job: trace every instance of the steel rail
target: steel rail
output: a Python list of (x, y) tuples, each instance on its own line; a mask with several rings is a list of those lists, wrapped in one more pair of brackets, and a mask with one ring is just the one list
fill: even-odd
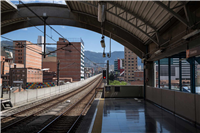
[[(100, 84), (97, 84), (94, 88), (89, 91), (89, 92), (76, 102), (70, 107), (67, 109), (60, 115), (54, 119), (48, 124), (39, 131), (36, 133), (40, 133), (45, 132), (45, 130), (49, 127), (51, 127), (49, 126), (53, 123), (66, 113), (72, 109), (79, 103), (90, 93)], [(71, 131), (71, 130), (74, 126), (78, 120), (77, 119), (81, 118), (80, 117), (80, 114), (79, 116), (73, 124), (70, 128), (71, 129), (67, 132)], [(100, 82), (100, 80), (97, 82), (101, 83), (103, 81), (101, 80)]]
[[(8, 125), (2, 128), (1, 127), (1, 131), (7, 130), (9, 128), (19, 123), (20, 122), (22, 122), (26, 120), (26, 119), (30, 119), (32, 117), (36, 116), (41, 113), (51, 108), (52, 108), (62, 101), (64, 101), (69, 98), (74, 96), (75, 95), (79, 93), (92, 84), (96, 81), (96, 78), (89, 83), (84, 86), (70, 92), (70, 93), (66, 94), (66, 93), (58, 97), (52, 99), (43, 103), (37, 105), (29, 108), (17, 113), (7, 117), (3, 118), (1, 121), (10, 117), (16, 116), (18, 115), (26, 112), (39, 107), (40, 106), (44, 104), (48, 104), (56, 100), (57, 99), (61, 98), (66, 95), (69, 95), (71, 96), (69, 96), (63, 99), (59, 100), (55, 103), (50, 105), (43, 109), (37, 112), (25, 117), (25, 118), (20, 119), (16, 121), (15, 122)], [(77, 91), (76, 93), (73, 92)], [(75, 93), (73, 94), (71, 93)], [(71, 95), (69, 94), (71, 94), (73, 95)]]

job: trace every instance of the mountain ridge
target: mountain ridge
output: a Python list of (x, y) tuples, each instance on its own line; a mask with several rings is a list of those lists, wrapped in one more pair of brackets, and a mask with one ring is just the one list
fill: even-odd
[[(87, 58), (84, 58), (85, 63), (85, 67), (92, 67), (94, 66), (93, 62), (96, 63), (107, 63), (107, 60), (109, 60), (109, 65), (113, 65), (114, 64), (114, 60), (118, 59), (116, 58), (124, 59), (124, 51), (115, 51), (111, 52), (111, 56), (110, 58), (106, 57), (104, 59), (102, 55), (104, 54), (101, 52), (97, 52), (86, 50), (85, 49), (84, 54)], [(1, 47), (12, 46), (13, 46), (13, 42), (9, 41), (1, 41)], [(56, 50), (56, 47), (46, 47), (47, 50), (46, 51), (48, 52)], [(52, 53), (51, 57), (52, 56), (56, 56), (56, 53)], [(103, 67), (104, 65), (105, 64), (100, 64), (98, 65)], [(14, 51), (11, 49), (9, 49), (9, 51)], [(89, 60), (87, 59), (88, 57), (89, 59)], [(92, 61), (89, 61), (90, 60)]]

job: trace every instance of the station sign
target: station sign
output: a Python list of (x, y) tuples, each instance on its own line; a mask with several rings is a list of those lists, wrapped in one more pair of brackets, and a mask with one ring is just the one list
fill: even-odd
[(188, 58), (200, 55), (200, 46), (190, 49), (186, 50), (186, 58)]

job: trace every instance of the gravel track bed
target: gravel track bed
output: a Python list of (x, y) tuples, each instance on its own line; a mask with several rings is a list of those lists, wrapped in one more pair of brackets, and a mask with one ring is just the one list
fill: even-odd
[[(79, 92), (85, 90), (83, 89), (86, 89), (84, 88), (89, 86), (95, 82), (95, 80), (94, 80), (84, 87), (82, 87), (82, 88), (68, 94), (59, 98), (55, 99), (49, 103), (45, 103), (44, 105), (44, 103), (41, 105), (36, 105), (39, 107), (34, 107), (29, 109), (25, 111), (20, 112), (13, 116), (8, 117), (1, 120), (1, 126), (2, 128), (19, 120), (25, 118), (23, 117), (29, 116), (34, 114), (34, 117), (32, 119), (33, 121), (36, 117), (36, 116), (42, 113), (41, 111), (46, 108), (49, 107), (48, 111), (49, 110), (53, 108), (52, 104), (58, 103), (56, 104), (59, 105), (66, 101), (67, 100), (74, 95), (76, 96), (75, 94)], [(26, 123), (30, 121), (31, 120), (29, 120), (25, 123), (28, 124)], [(47, 110), (44, 112), (48, 112)], [(35, 114), (36, 113), (38, 114)]]
[[(100, 78), (98, 78), (98, 80), (94, 80), (94, 82), (92, 80), (92, 83), (88, 85), (87, 85), (86, 90), (84, 86), (84, 89), (82, 89), (76, 90), (76, 91), (71, 93), (66, 95), (66, 96), (59, 98), (50, 103), (48, 103), (39, 107), (40, 108), (36, 108), (25, 113), (20, 114), (16, 117), (13, 118), (11, 117), (9, 122), (4, 122), (7, 124), (10, 122), (11, 123), (15, 121), (17, 121), (12, 119), (17, 118), (19, 118), (20, 119), (26, 116), (32, 115), (32, 114), (37, 113), (34, 117), (31, 118), (31, 119), (24, 121), (26, 122), (21, 122), (17, 127), (11, 128), (8, 130), (6, 130), (6, 133), (13, 133), (13, 132), (17, 133), (28, 132), (30, 133), (35, 132), (39, 129), (41, 129), (42, 126), (46, 125), (47, 122), (44, 122), (44, 124), (36, 126), (29, 125), (27, 124), (37, 119), (41, 116), (43, 116), (47, 113), (53, 109), (56, 109), (58, 106), (66, 103), (66, 100), (70, 100), (71, 101), (68, 105), (68, 106), (62, 109), (61, 108), (61, 113), (54, 115), (52, 115), (50, 119), (46, 121), (48, 121), (55, 118), (58, 115), (62, 113), (65, 108), (68, 108), (77, 101), (90, 90), (91, 90), (91, 86), (92, 88), (94, 83), (95, 84), (99, 81)], [(45, 111), (39, 113), (36, 112), (40, 111), (44, 109), (46, 108), (49, 107), (49, 109)], [(56, 103), (58, 102), (60, 103), (53, 107), (51, 106)], [(75, 95), (73, 94), (77, 93), (77, 90), (79, 93)], [(3, 126), (3, 123), (2, 124)]]

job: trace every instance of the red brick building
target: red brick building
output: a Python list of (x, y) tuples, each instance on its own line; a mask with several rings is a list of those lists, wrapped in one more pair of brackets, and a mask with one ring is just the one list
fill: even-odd
[(14, 86), (13, 81), (22, 81), (23, 79), (23, 86), (26, 86), (26, 83), (31, 82), (37, 82), (35, 83), (43, 82), (43, 74), (41, 70), (42, 66), (42, 54), (41, 56), (42, 51), (42, 47), (38, 45), (32, 43), (28, 41), (15, 41), (14, 40), (13, 45), (15, 48), (16, 49), (13, 54), (14, 55), (13, 60), (13, 62), (21, 64), (24, 64), (24, 68), (12, 68), (10, 74), (10, 83)]
[(43, 70), (45, 68), (49, 68), (49, 70), (43, 71), (43, 82), (55, 82), (54, 79), (55, 77), (56, 79), (57, 65), (57, 57), (48, 57), (48, 56), (45, 58), (43, 58), (42, 65)]
[(124, 51), (125, 57), (123, 58), (125, 58), (124, 62), (125, 72), (124, 80), (127, 82), (135, 81), (135, 73), (134, 73), (137, 69), (138, 71), (137, 64), (137, 55), (130, 50), (128, 48), (124, 47)]
[(34, 44), (30, 43), (32, 42), (27, 41), (23, 40), (25, 41), (13, 41), (13, 45), (15, 48), (16, 49), (13, 54), (14, 55), (13, 62), (18, 63), (24, 64), (24, 68), (32, 68), (41, 69), (42, 67), (42, 57), (41, 52), (42, 54), (42, 47), (38, 45)]
[(17, 68), (24, 68), (24, 65), (22, 64), (16, 63), (12, 63), (12, 59), (9, 59), (5, 56), (1, 56), (1, 78), (2, 84), (3, 86), (7, 86), (10, 85), (10, 80), (9, 82), (10, 78), (10, 68), (14, 68), (14, 64), (15, 64)]
[[(70, 45), (64, 48), (57, 51), (57, 60), (61, 61), (60, 62), (60, 78), (65, 78), (65, 77), (74, 79), (72, 80), (75, 81), (79, 81), (84, 79), (84, 53), (83, 48), (84, 50), (84, 45), (81, 39), (79, 42), (70, 42), (74, 45), (73, 46)], [(59, 41), (57, 43), (57, 49), (58, 49), (64, 46), (64, 44), (66, 44), (68, 43), (64, 41), (63, 38), (59, 38)], [(76, 49), (73, 47), (74, 46), (76, 47)], [(78, 49), (79, 51), (75, 50)], [(70, 50), (71, 52), (68, 51)]]
[(13, 86), (17, 86), (17, 84), (14, 84), (13, 81), (23, 81), (23, 83), (22, 87), (24, 88), (26, 87), (26, 83), (35, 82), (35, 83), (39, 83), (43, 82), (43, 76), (42, 76), (43, 74), (41, 70), (40, 69), (30, 68), (19, 68), (13, 67), (15, 68), (11, 68), (10, 71), (10, 75), (12, 78), (10, 80), (10, 84)]
[(43, 58), (42, 63), (42, 68), (44, 69), (45, 68), (49, 68), (49, 71), (54, 72), (58, 71), (57, 70), (57, 57), (45, 57), (47, 58)]

